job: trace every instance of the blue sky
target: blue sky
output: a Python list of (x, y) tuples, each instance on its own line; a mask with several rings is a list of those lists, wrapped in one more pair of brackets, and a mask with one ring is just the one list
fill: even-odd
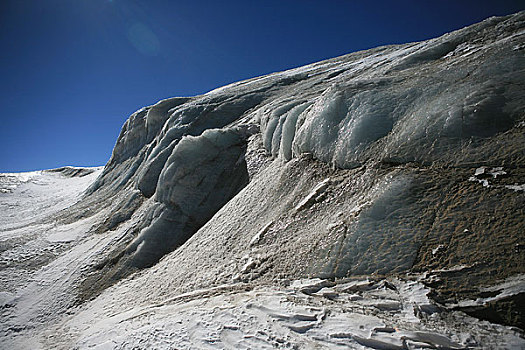
[(24, 171), (59, 167), (65, 165), (93, 166), (106, 164), (122, 125), (130, 114), (139, 108), (167, 97), (200, 94), (231, 82), (299, 66), (351, 52), (387, 44), (424, 40), (479, 21), (491, 15), (505, 15), (524, 9), (523, 1), (469, 1), (465, 0), (413, 1), (314, 1), (274, 0), (256, 1), (64, 0), (0, 0), (0, 107), (0, 172)]

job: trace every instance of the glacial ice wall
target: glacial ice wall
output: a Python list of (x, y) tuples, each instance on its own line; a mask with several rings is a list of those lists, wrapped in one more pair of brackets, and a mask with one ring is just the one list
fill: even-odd
[[(63, 169), (21, 175), (7, 174), (3, 200), (3, 229), (0, 239), (0, 325), (5, 348), (76, 348), (84, 346), (115, 346), (115, 331), (121, 347), (172, 347), (197, 332), (190, 347), (300, 347), (312, 340), (326, 346), (339, 345), (391, 348), (423, 347), (490, 348), (510, 339), (517, 349), (524, 341), (517, 330), (481, 321), (475, 333), (467, 326), (476, 320), (458, 316), (457, 309), (477, 318), (525, 329), (523, 300), (525, 255), (523, 241), (525, 229), (525, 12), (491, 19), (428, 41), (376, 48), (224, 86), (201, 96), (169, 98), (134, 112), (123, 126), (111, 158), (103, 170)], [(411, 290), (419, 296), (415, 299), (402, 296)], [(354, 326), (346, 321), (358, 315)], [(227, 343), (235, 333), (236, 343)]]
[[(115, 147), (109, 167), (144, 152), (139, 171), (156, 177), (169, 152), (184, 135), (198, 136), (207, 129), (219, 128), (240, 123), (260, 125), (264, 147), (270, 155), (288, 160), (309, 152), (316, 158), (343, 168), (352, 167), (372, 159), (402, 162), (437, 162), (454, 164), (455, 160), (448, 156), (450, 152), (462, 153), (462, 161), (478, 161), (476, 152), (465, 152), (466, 148), (475, 146), (478, 141), (509, 130), (523, 119), (523, 105), (525, 75), (523, 13), (510, 18), (494, 18), (426, 42), (385, 47), (357, 53), (287, 71), (232, 84), (201, 96), (169, 99), (135, 112), (124, 126)], [(145, 196), (152, 196), (152, 188), (144, 189)]]
[[(303, 103), (308, 106), (295, 115), (289, 112), (281, 113), (283, 108), (292, 107), (293, 103), (278, 105), (272, 110), (263, 112), (261, 126), (267, 151), (275, 156), (281, 147), (282, 156), (286, 159), (306, 153), (311, 153), (319, 160), (333, 164), (341, 168), (353, 167), (370, 159), (395, 161), (401, 163), (414, 161), (428, 163), (436, 162), (454, 164), (456, 160), (449, 157), (449, 153), (465, 148), (465, 143), (485, 139), (509, 130), (523, 119), (523, 110), (519, 100), (524, 98), (523, 88), (525, 60), (522, 49), (504, 46), (508, 49), (502, 50), (480, 62), (462, 62), (461, 56), (455, 60), (453, 52), (447, 57), (442, 57), (424, 65), (432, 65), (423, 72), (412, 75), (405, 71), (399, 72), (395, 63), (390, 68), (393, 73), (361, 80), (350, 79), (346, 82), (342, 77), (317, 96)], [(473, 153), (468, 160), (463, 154), (462, 162), (480, 162)], [(286, 122), (288, 126), (283, 133), (283, 126)]]
[(140, 177), (139, 188), (154, 188), (155, 197), (150, 200), (145, 214), (151, 223), (141, 230), (133, 241), (128, 245), (123, 256), (124, 266), (119, 269), (122, 274), (131, 267), (142, 268), (154, 265), (165, 255), (181, 245), (248, 183), (248, 173), (244, 156), (247, 144), (246, 139), (255, 131), (248, 126), (231, 128), (205, 130), (200, 136), (185, 136), (177, 144), (166, 159), (158, 178)]
[[(98, 231), (112, 230), (126, 220), (140, 221), (123, 242), (125, 254), (120, 253), (108, 260), (108, 265), (130, 264), (136, 267), (150, 266), (185, 242), (197, 232), (251, 181), (261, 181), (257, 186), (271, 186), (272, 182), (258, 172), (269, 162), (291, 162), (312, 158), (337, 169), (354, 169), (371, 166), (414, 164), (420, 166), (466, 167), (476, 164), (497, 166), (523, 164), (525, 80), (525, 12), (511, 16), (494, 18), (429, 41), (389, 46), (358, 52), (310, 65), (231, 84), (200, 96), (168, 99), (135, 112), (124, 125), (110, 160), (103, 173), (89, 191), (90, 197), (102, 201), (111, 199), (116, 219), (108, 218)], [(415, 257), (416, 246), (410, 253), (385, 253), (385, 261), (394, 261), (389, 268), (366, 257), (372, 252), (359, 249), (358, 238), (377, 233), (388, 226), (387, 233), (377, 235), (377, 248), (393, 237), (410, 229), (398, 215), (406, 212), (413, 202), (401, 202), (390, 214), (386, 200), (374, 199), (355, 217), (351, 213), (345, 240), (337, 266), (318, 266), (318, 272), (326, 271), (341, 277), (350, 271), (366, 273), (395, 271), (408, 268)], [(267, 224), (255, 207), (249, 207), (249, 214), (258, 218), (253, 223), (261, 227)], [(398, 195), (410, 193), (414, 184), (409, 180), (401, 182), (393, 178), (391, 184), (406, 183)], [(284, 196), (265, 187), (263, 192), (270, 196)], [(307, 188), (297, 187), (296, 197)], [(247, 173), (247, 161), (255, 171)], [(344, 207), (353, 207), (356, 203), (347, 203)], [(406, 235), (407, 242), (416, 236)]]

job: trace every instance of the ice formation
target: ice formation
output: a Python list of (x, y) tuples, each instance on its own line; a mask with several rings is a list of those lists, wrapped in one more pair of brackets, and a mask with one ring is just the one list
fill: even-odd
[(1, 348), (270, 348), (523, 348), (523, 261), (525, 146), (525, 55), (525, 12), (509, 16), (492, 18), (432, 40), (361, 51), (303, 67), (234, 83), (199, 96), (170, 98), (138, 110), (125, 122), (109, 161), (103, 169), (62, 169), (24, 174), (0, 174), (0, 266)]

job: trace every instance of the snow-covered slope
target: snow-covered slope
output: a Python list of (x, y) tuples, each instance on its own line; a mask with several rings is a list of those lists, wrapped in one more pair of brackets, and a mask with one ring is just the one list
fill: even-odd
[[(524, 235), (525, 115), (525, 12), (511, 16), (494, 18), (429, 41), (377, 48), (225, 86), (200, 96), (168, 99), (135, 112), (124, 125), (110, 160), (98, 177), (62, 177), (70, 172), (7, 176), (0, 204), (13, 208), (1, 214), (7, 224), (2, 224), (2, 318), (4, 347), (197, 348), (407, 348), (524, 347), (521, 331), (507, 326), (524, 327), (523, 308), (525, 261)], [(79, 181), (78, 186), (63, 186), (62, 203), (31, 187), (40, 175), (44, 181)], [(56, 237), (66, 237), (67, 245), (37, 253), (33, 245), (49, 247)], [(34, 211), (39, 200), (52, 206), (31, 219), (23, 210)], [(80, 200), (73, 204), (72, 198), (91, 182)], [(504, 325), (471, 319), (465, 313)], [(38, 199), (19, 202), (25, 193)]]

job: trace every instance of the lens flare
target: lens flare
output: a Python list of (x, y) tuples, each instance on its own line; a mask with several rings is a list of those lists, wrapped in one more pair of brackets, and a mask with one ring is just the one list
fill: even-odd
[(142, 23), (137, 22), (130, 27), (128, 31), (128, 39), (133, 46), (141, 53), (147, 56), (157, 56), (160, 52), (160, 41), (150, 28)]

